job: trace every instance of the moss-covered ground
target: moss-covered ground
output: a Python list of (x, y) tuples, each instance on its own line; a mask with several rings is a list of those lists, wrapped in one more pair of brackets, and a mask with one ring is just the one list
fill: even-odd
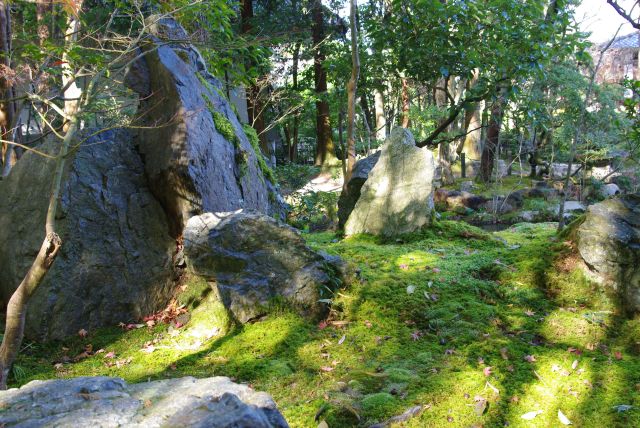
[[(410, 427), (503, 427), (560, 427), (559, 410), (577, 427), (640, 427), (640, 364), (639, 321), (620, 318), (614, 301), (581, 274), (569, 243), (555, 237), (553, 224), (519, 225), (492, 235), (460, 222), (441, 221), (426, 233), (387, 243), (365, 236), (341, 240), (331, 233), (307, 235), (310, 246), (341, 256), (358, 268), (358, 279), (336, 294), (329, 319), (310, 322), (284, 309), (275, 310), (264, 321), (239, 327), (230, 325), (219, 307), (208, 307), (202, 284), (189, 284), (186, 293), (193, 319), (179, 329), (163, 324), (101, 330), (60, 343), (41, 345), (27, 343), (15, 365), (13, 387), (35, 379), (89, 375), (120, 376), (131, 382), (190, 375), (199, 377), (225, 375), (270, 393), (292, 427), (317, 427), (322, 420), (330, 427), (371, 426), (420, 405), (419, 414), (402, 423)], [(90, 357), (80, 354), (89, 346)]]

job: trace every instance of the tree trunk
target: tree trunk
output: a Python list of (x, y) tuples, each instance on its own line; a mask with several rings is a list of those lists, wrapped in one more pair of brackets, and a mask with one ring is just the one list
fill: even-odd
[[(271, 155), (265, 132), (264, 109), (264, 105), (262, 101), (262, 96), (260, 87), (258, 82), (252, 82), (247, 90), (247, 111), (249, 123), (255, 130), (258, 136), (261, 149), (264, 155), (269, 159)], [(241, 3), (241, 32), (244, 36), (250, 34), (253, 29), (251, 21), (254, 17), (253, 0), (243, 0)], [(245, 64), (248, 70), (256, 66), (254, 61), (249, 59)]]
[(356, 159), (355, 122), (355, 115), (357, 87), (360, 71), (360, 61), (359, 56), (357, 24), (356, 18), (357, 4), (357, 0), (350, 0), (351, 30), (352, 72), (347, 87), (348, 100), (347, 123), (347, 159), (343, 185), (343, 192), (347, 192), (347, 184), (351, 178)]
[[(20, 349), (23, 338), (26, 312), (29, 300), (52, 265), (62, 245), (62, 241), (55, 231), (55, 220), (60, 195), (62, 179), (69, 148), (78, 128), (78, 122), (82, 107), (79, 100), (76, 100), (68, 106), (69, 100), (65, 102), (65, 110), (68, 120), (64, 128), (65, 135), (56, 158), (56, 163), (45, 223), (45, 238), (37, 256), (23, 280), (11, 297), (7, 305), (5, 331), (0, 348), (0, 389), (6, 389), (10, 369)], [(63, 60), (68, 50), (78, 39), (80, 21), (78, 15), (82, 6), (82, 0), (75, 2), (77, 8), (74, 14), (69, 14), (67, 22), (68, 28), (65, 38), (65, 44), (66, 48), (63, 54)], [(69, 98), (68, 91), (73, 91), (75, 77), (68, 63), (63, 70), (63, 82), (66, 81), (64, 95), (65, 100)], [(94, 76), (87, 89), (90, 93), (94, 83), (98, 76)], [(88, 102), (87, 96), (84, 102)]]
[(491, 111), (491, 115), (488, 126), (486, 140), (482, 151), (480, 173), (481, 171), (481, 179), (486, 183), (490, 181), (494, 166), (496, 153), (498, 146), (503, 114), (503, 101), (501, 96), (499, 96), (494, 103)]
[(384, 108), (384, 99), (381, 91), (377, 89), (374, 92), (374, 100), (375, 122), (375, 132), (377, 140), (382, 141), (386, 140), (386, 128), (387, 126)]
[(336, 159), (330, 119), (330, 110), (328, 101), (326, 100), (327, 90), (327, 77), (324, 65), (325, 58), (323, 46), (325, 36), (324, 31), (324, 25), (323, 8), (321, 0), (314, 0), (313, 7), (313, 29), (312, 34), (314, 49), (314, 78), (316, 99), (316, 133), (317, 143), (315, 161), (315, 165), (326, 167), (334, 163)]
[[(64, 112), (67, 118), (76, 116), (77, 111), (79, 104), (82, 91), (77, 84), (74, 71), (71, 68), (71, 62), (68, 56), (68, 49), (65, 49), (62, 56), (62, 65), (61, 63), (62, 76), (63, 98), (65, 99), (64, 106)], [(65, 45), (70, 47), (77, 41), (81, 23), (79, 16), (69, 13), (67, 19), (67, 24), (65, 36)], [(83, 0), (76, 0), (75, 4), (78, 11), (82, 8)], [(63, 128), (63, 132), (68, 132), (71, 125), (67, 120)]]
[(410, 124), (410, 99), (408, 81), (404, 76), (401, 80), (402, 86), (402, 128), (409, 128)]
[[(289, 154), (289, 158), (291, 162), (295, 162), (297, 159), (297, 155), (299, 136), (299, 131), (300, 113), (296, 111), (293, 118), (292, 143), (290, 147)], [(299, 67), (299, 60), (301, 44), (300, 42), (297, 42), (294, 47), (293, 58), (293, 68), (292, 72), (293, 80), (293, 90), (297, 93), (299, 93), (298, 71)]]
[[(13, 129), (16, 124), (16, 108), (14, 99), (15, 95), (14, 88), (11, 82), (5, 78), (0, 78), (0, 133), (3, 141), (13, 142)], [(12, 50), (11, 43), (12, 37), (10, 9), (6, 1), (0, 0), (0, 63), (5, 67), (10, 68), (11, 50)], [(0, 159), (3, 163), (2, 174), (4, 177), (9, 172), (15, 160), (15, 153), (14, 146), (8, 143), (2, 142), (2, 151)]]

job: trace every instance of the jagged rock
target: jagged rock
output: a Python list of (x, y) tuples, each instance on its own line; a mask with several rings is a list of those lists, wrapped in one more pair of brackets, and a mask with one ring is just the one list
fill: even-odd
[(342, 230), (357, 201), (360, 197), (361, 188), (367, 179), (370, 172), (379, 160), (381, 152), (379, 151), (371, 155), (358, 161), (355, 165), (350, 179), (347, 185), (347, 192), (342, 192), (338, 201), (338, 210), (339, 228)]
[(367, 233), (392, 237), (416, 231), (430, 224), (433, 210), (433, 180), (435, 167), (432, 152), (427, 148), (418, 148), (411, 133), (403, 128), (395, 128), (382, 148), (380, 158), (369, 174), (361, 189), (361, 194), (345, 224), (344, 231), (347, 236), (362, 233)]
[(475, 210), (479, 209), (488, 201), (484, 197), (475, 195), (465, 191), (460, 192), (458, 191), (451, 191), (441, 188), (436, 190), (434, 197), (435, 204), (442, 204), (447, 210), (454, 210), (458, 208), (469, 208)]
[(254, 391), (247, 386), (234, 383), (225, 377), (198, 379), (190, 377), (155, 381), (129, 385), (121, 378), (99, 377), (82, 377), (65, 380), (33, 381), (20, 388), (0, 392), (0, 425), (7, 427), (71, 426), (83, 428), (104, 427), (163, 427), (262, 428), (287, 428), (288, 424), (278, 410), (272, 398), (267, 393)]
[(219, 212), (252, 209), (271, 215), (283, 215), (281, 200), (274, 186), (265, 176), (265, 163), (250, 142), (224, 93), (221, 83), (207, 71), (199, 52), (191, 44), (176, 42), (189, 40), (186, 31), (171, 18), (151, 16), (153, 43), (146, 45), (147, 53), (132, 69), (126, 80), (131, 88), (140, 92), (141, 100), (142, 124), (152, 127), (139, 130), (139, 148), (145, 160), (145, 167), (152, 190), (170, 216), (172, 235), (178, 236), (189, 218), (204, 212)]
[[(63, 241), (61, 252), (28, 305), (26, 333), (30, 338), (53, 339), (75, 334), (79, 330), (127, 322), (158, 309), (166, 303), (172, 292), (174, 265), (175, 240), (170, 237), (165, 213), (147, 186), (142, 161), (132, 146), (130, 133), (122, 130), (104, 132), (92, 138), (69, 157), (63, 181), (57, 219), (57, 229)], [(28, 152), (17, 162), (8, 178), (0, 183), (0, 288), (5, 303), (24, 276), (35, 257), (44, 237), (44, 224), (55, 161)], [(52, 145), (41, 148), (48, 151)]]
[(232, 213), (208, 213), (190, 218), (184, 233), (185, 252), (190, 270), (197, 275), (206, 279), (235, 319), (244, 323), (263, 316), (269, 304), (275, 299), (283, 299), (295, 307), (305, 316), (317, 317), (323, 315), (328, 307), (324, 299), (330, 299), (341, 279), (346, 275), (345, 266), (339, 258), (317, 253), (308, 248), (297, 230), (257, 212), (236, 212)]
[(585, 220), (577, 230), (578, 249), (584, 261), (598, 276), (603, 282), (617, 291), (621, 297), (621, 302), (631, 311), (636, 312), (640, 311), (640, 195), (635, 194), (609, 200), (588, 207)]

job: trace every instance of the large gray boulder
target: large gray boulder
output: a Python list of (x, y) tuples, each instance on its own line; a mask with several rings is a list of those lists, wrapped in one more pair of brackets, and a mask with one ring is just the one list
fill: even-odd
[(345, 276), (345, 267), (339, 258), (320, 254), (309, 249), (297, 230), (258, 212), (235, 212), (231, 213), (208, 213), (189, 219), (184, 235), (185, 254), (191, 272), (207, 280), (218, 297), (236, 320), (243, 323), (256, 319), (266, 314), (269, 305), (278, 299), (284, 300), (305, 316), (318, 317), (326, 313), (328, 300)]
[(360, 197), (362, 187), (368, 178), (369, 174), (380, 158), (381, 152), (379, 151), (371, 155), (356, 162), (350, 179), (347, 184), (347, 192), (341, 192), (338, 202), (338, 210), (339, 228), (342, 230), (348, 218)]
[(367, 233), (390, 237), (414, 232), (430, 224), (434, 206), (432, 185), (435, 168), (433, 156), (429, 148), (418, 148), (411, 133), (403, 128), (395, 128), (382, 148), (380, 158), (370, 172), (361, 189), (360, 195), (345, 224), (344, 231), (346, 236), (362, 233)]
[[(177, 242), (169, 236), (167, 219), (161, 206), (151, 193), (145, 178), (143, 163), (131, 144), (131, 135), (125, 130), (103, 132), (90, 140), (69, 157), (63, 179), (57, 219), (57, 229), (63, 241), (61, 252), (30, 302), (27, 314), (26, 332), (29, 337), (39, 339), (55, 339), (74, 334), (79, 330), (128, 322), (161, 308), (171, 296), (176, 269), (173, 260)], [(27, 152), (15, 166), (8, 178), (0, 183), (0, 291), (6, 303), (28, 270), (43, 240), (45, 217), (55, 162)], [(42, 150), (48, 151), (52, 146), (45, 146)]]
[(53, 427), (145, 427), (270, 428), (287, 428), (288, 424), (278, 410), (272, 398), (267, 393), (254, 391), (247, 386), (234, 383), (225, 377), (198, 379), (190, 377), (155, 381), (129, 385), (120, 378), (100, 377), (81, 377), (65, 380), (33, 381), (20, 388), (0, 392), (0, 425), (7, 427), (20, 427), (24, 428), (48, 426)]
[(141, 96), (139, 112), (143, 112), (138, 144), (145, 161), (145, 167), (152, 191), (161, 202), (171, 219), (172, 234), (178, 236), (188, 218), (205, 212), (218, 212), (251, 209), (273, 215), (282, 215), (281, 199), (274, 186), (265, 176), (265, 164), (259, 149), (252, 145), (224, 93), (223, 85), (208, 72), (200, 54), (191, 44), (177, 42), (189, 40), (186, 31), (170, 17), (159, 19), (155, 16), (148, 18), (155, 36), (144, 48), (149, 50), (129, 71), (125, 82)]
[(580, 254), (590, 269), (594, 271), (602, 282), (614, 288), (619, 294), (624, 305), (631, 311), (636, 312), (640, 311), (640, 195), (628, 195), (615, 199), (611, 199), (588, 207), (585, 220), (577, 231), (578, 247)]

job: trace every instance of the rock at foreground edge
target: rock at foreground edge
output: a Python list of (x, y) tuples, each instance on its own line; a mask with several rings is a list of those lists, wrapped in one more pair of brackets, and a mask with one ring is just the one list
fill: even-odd
[[(62, 184), (56, 227), (63, 241), (60, 253), (30, 301), (26, 321), (26, 333), (31, 340), (60, 339), (82, 330), (130, 322), (164, 307), (173, 293), (175, 239), (171, 239), (165, 213), (147, 185), (142, 162), (132, 145), (130, 133), (124, 130), (105, 131), (90, 139), (68, 158)], [(32, 264), (44, 237), (44, 225), (55, 161), (27, 152), (14, 167), (8, 178), (0, 183), (0, 289), (2, 297), (6, 303)], [(46, 145), (40, 149), (48, 152), (54, 145)]]
[(244, 323), (265, 315), (268, 305), (275, 299), (282, 299), (297, 309), (301, 315), (315, 318), (324, 315), (328, 307), (320, 300), (329, 299), (345, 275), (345, 266), (341, 259), (312, 251), (306, 244), (298, 231), (263, 214), (256, 212), (236, 212), (232, 213), (208, 213), (189, 219), (184, 236), (185, 252), (190, 270), (195, 274), (206, 279), (235, 319)]
[(190, 39), (185, 31), (174, 19), (151, 16), (148, 20), (155, 22), (149, 27), (155, 36), (152, 40), (154, 47), (127, 72), (126, 83), (140, 94), (143, 127), (139, 129), (139, 150), (143, 156), (150, 187), (167, 212), (173, 236), (179, 236), (189, 217), (207, 212), (226, 212), (241, 209), (252, 209), (271, 215), (283, 215), (283, 205), (274, 185), (266, 178), (259, 159), (263, 155), (254, 149), (224, 94), (222, 84), (207, 71), (200, 54), (191, 44), (175, 42)]
[(85, 428), (102, 427), (145, 427), (272, 428), (287, 428), (287, 423), (268, 394), (254, 391), (247, 386), (234, 383), (225, 377), (198, 379), (190, 377), (155, 381), (129, 385), (120, 378), (100, 377), (81, 377), (65, 380), (33, 381), (20, 388), (0, 392), (0, 425), (6, 427), (72, 426)]
[(360, 196), (345, 225), (344, 231), (347, 236), (363, 233), (392, 237), (417, 231), (430, 224), (434, 207), (433, 198), (433, 181), (435, 168), (433, 156), (429, 148), (418, 148), (411, 133), (403, 128), (395, 128), (382, 148), (380, 158), (369, 174), (367, 179), (361, 189)]
[(640, 312), (640, 195), (627, 195), (616, 199), (610, 199), (589, 207), (584, 221), (577, 230), (578, 248), (581, 256), (590, 268), (595, 271), (600, 278), (606, 284), (613, 287), (620, 296), (622, 302), (628, 311)]

